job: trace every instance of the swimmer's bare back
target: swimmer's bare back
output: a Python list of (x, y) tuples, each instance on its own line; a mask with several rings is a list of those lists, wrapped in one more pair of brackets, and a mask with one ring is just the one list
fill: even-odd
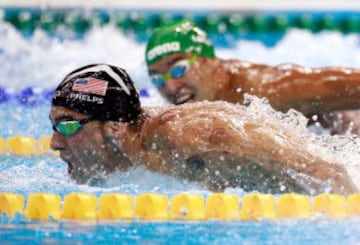
[[(344, 168), (335, 163), (328, 162), (308, 149), (303, 138), (284, 129), (279, 124), (249, 115), (244, 106), (221, 102), (201, 102), (175, 106), (171, 106), (159, 111), (151, 112), (138, 133), (136, 137), (132, 136), (122, 140), (124, 146), (133, 137), (133, 146), (128, 145), (123, 149), (133, 161), (144, 163), (151, 170), (205, 183), (214, 190), (220, 190), (226, 187), (240, 185), (245, 186), (245, 176), (252, 176), (252, 182), (248, 182), (250, 187), (255, 186), (253, 182), (259, 182), (258, 188), (264, 189), (264, 185), (273, 188), (274, 183), (266, 182), (265, 176), (274, 177), (289, 190), (294, 189), (303, 192), (315, 191), (320, 192), (324, 190), (324, 183), (332, 192), (344, 194), (353, 193), (358, 191)], [(296, 178), (302, 175), (301, 181)], [(280, 184), (277, 188), (284, 188)]]

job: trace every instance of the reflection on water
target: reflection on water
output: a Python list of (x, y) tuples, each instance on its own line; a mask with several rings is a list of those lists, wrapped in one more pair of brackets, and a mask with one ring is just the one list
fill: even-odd
[(48, 222), (24, 221), (19, 224), (0, 224), (0, 241), (7, 241), (18, 242), (22, 244), (58, 244), (61, 240), (61, 244), (83, 244), (90, 241), (97, 244), (101, 243), (108, 244), (120, 243), (123, 244), (154, 244), (181, 243), (192, 244), (220, 244), (224, 243), (235, 244), (284, 244), (284, 241), (290, 241), (294, 244), (356, 244), (360, 239), (360, 234), (358, 231), (359, 220), (351, 220), (341, 221), (322, 219), (313, 219), (315, 220), (297, 221), (282, 221), (278, 222), (274, 221), (268, 222), (264, 221), (250, 222), (218, 222), (214, 221), (206, 222), (143, 222), (139, 221), (131, 222), (124, 221), (102, 222), (76, 222), (70, 221), (54, 223), (55, 222)]

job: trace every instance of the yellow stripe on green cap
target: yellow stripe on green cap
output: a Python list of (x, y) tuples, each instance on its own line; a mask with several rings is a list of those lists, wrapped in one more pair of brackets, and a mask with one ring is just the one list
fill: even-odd
[(149, 40), (146, 49), (146, 61), (148, 66), (153, 64), (170, 55), (178, 53), (192, 53), (201, 56), (210, 57), (214, 57), (215, 55), (213, 46), (207, 37), (206, 33), (202, 30), (189, 21), (182, 21), (176, 23), (161, 27), (157, 28), (152, 35)]

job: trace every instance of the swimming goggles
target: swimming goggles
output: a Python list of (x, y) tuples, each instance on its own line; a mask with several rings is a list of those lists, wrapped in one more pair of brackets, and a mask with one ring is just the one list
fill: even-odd
[(53, 130), (65, 136), (71, 136), (75, 134), (82, 128), (84, 124), (97, 120), (98, 119), (92, 118), (85, 118), (87, 119), (77, 120), (66, 120), (57, 122), (54, 124), (53, 125)]
[(194, 56), (189, 59), (183, 59), (178, 61), (171, 67), (170, 71), (164, 74), (165, 75), (155, 74), (151, 75), (151, 80), (155, 87), (160, 88), (164, 86), (166, 81), (172, 78), (180, 78), (184, 76), (187, 72), (191, 66), (196, 60), (198, 56)]

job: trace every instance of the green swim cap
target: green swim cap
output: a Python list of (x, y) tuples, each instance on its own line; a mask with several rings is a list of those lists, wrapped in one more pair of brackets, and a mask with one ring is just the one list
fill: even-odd
[(152, 35), (149, 40), (146, 49), (146, 61), (148, 66), (153, 64), (170, 55), (178, 53), (191, 53), (207, 57), (215, 57), (214, 49), (211, 43), (208, 39), (206, 33), (202, 30), (189, 21), (182, 21), (175, 23), (157, 28)]

